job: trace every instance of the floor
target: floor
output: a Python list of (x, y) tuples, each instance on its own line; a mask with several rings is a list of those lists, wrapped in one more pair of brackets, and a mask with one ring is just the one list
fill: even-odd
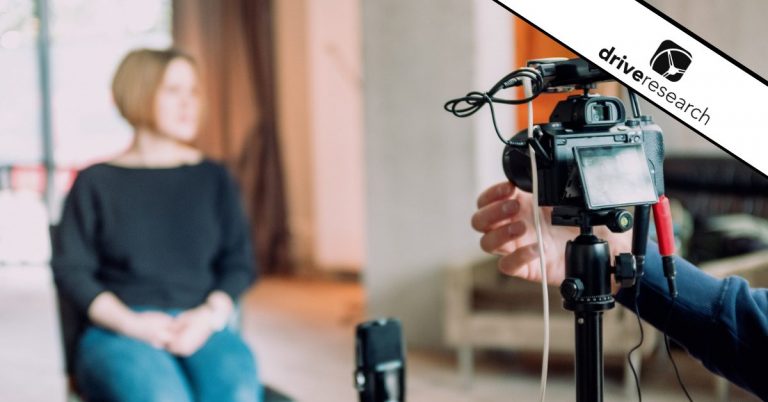
[[(300, 401), (321, 402), (355, 401), (357, 397), (352, 386), (354, 327), (364, 317), (364, 297), (361, 287), (353, 283), (310, 280), (267, 279), (247, 294), (243, 301), (243, 333), (258, 356), (263, 381)], [(31, 402), (64, 401), (65, 389), (51, 280), (48, 268), (43, 266), (10, 267), (0, 265), (0, 401)], [(471, 387), (466, 387), (457, 376), (454, 355), (448, 352), (408, 351), (408, 401), (537, 401), (539, 388), (537, 356), (516, 356), (510, 353), (484, 352), (478, 358), (477, 376)], [(643, 368), (643, 398), (649, 401), (684, 401), (669, 363), (663, 356), (658, 356)], [(694, 400), (699, 402), (714, 401), (711, 377), (697, 363), (680, 352), (674, 354)], [(567, 359), (554, 360), (547, 393), (548, 401), (574, 400), (572, 370)], [(620, 377), (621, 369), (607, 371), (605, 399), (609, 401), (636, 401), (636, 395), (624, 396)], [(730, 401), (757, 401), (757, 399), (733, 387)]]
[[(357, 284), (272, 279), (263, 283), (245, 298), (245, 335), (258, 354), (265, 381), (301, 401), (355, 401), (356, 397), (352, 385), (354, 326), (363, 319), (363, 292)], [(531, 401), (539, 399), (539, 356), (515, 356), (509, 353), (485, 352), (478, 357), (477, 375), (471, 387), (466, 387), (457, 375), (455, 358), (452, 353), (409, 351), (407, 388), (409, 401)], [(658, 355), (644, 366), (642, 388), (644, 399), (650, 401), (685, 401), (685, 397), (680, 390), (669, 362), (664, 355)], [(711, 375), (697, 362), (676, 349), (674, 355), (686, 384), (696, 402), (714, 401), (714, 389)], [(548, 401), (574, 401), (573, 372), (569, 357), (553, 360), (547, 392)], [(621, 380), (622, 370), (619, 365), (606, 372), (605, 399), (609, 401), (637, 401), (636, 394), (625, 396)], [(730, 401), (757, 401), (759, 400), (732, 386)]]

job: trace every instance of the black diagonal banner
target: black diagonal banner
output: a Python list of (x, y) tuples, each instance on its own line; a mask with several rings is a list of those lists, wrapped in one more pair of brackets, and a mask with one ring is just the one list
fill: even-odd
[[(748, 69), (646, 3), (636, 0), (493, 0), (584, 58), (599, 66), (623, 84), (631, 89), (713, 143), (765, 174), (768, 174), (768, 161), (764, 145), (768, 145), (764, 116), (768, 97), (768, 81)], [(590, 22), (599, 14), (599, 23)]]

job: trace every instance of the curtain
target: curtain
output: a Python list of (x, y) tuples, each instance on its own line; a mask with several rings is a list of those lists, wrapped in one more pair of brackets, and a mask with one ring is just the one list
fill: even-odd
[(284, 185), (276, 121), (271, 0), (175, 0), (173, 4), (173, 32), (175, 46), (191, 54), (197, 61), (205, 97), (205, 118), (197, 145), (210, 157), (223, 161), (237, 177), (251, 224), (255, 252), (262, 274), (289, 274), (293, 272)]

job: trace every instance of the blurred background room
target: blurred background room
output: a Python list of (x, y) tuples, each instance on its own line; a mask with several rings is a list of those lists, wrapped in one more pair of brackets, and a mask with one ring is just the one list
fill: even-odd
[[(373, 317), (396, 317), (402, 321), (408, 348), (408, 394), (411, 401), (470, 401), (533, 400), (538, 396), (541, 334), (539, 289), (496, 274), (494, 258), (483, 253), (469, 224), (479, 192), (504, 178), (500, 163), (503, 146), (494, 135), (487, 108), (469, 119), (458, 119), (443, 110), (443, 102), (474, 90), (485, 90), (504, 75), (533, 58), (575, 55), (489, 0), (0, 0), (0, 401), (62, 401), (73, 397), (66, 372), (57, 297), (50, 269), (49, 227), (57, 224), (62, 206), (78, 170), (116, 155), (130, 144), (133, 132), (115, 108), (110, 91), (111, 74), (130, 49), (179, 47), (197, 58), (206, 96), (206, 118), (196, 145), (210, 157), (226, 164), (239, 181), (262, 276), (241, 302), (242, 333), (257, 356), (263, 382), (278, 393), (297, 401), (354, 401), (357, 397), (352, 385), (355, 324)], [(644, 113), (653, 115), (666, 134), (668, 193), (678, 201), (676, 230), (684, 254), (716, 275), (740, 274), (757, 286), (767, 286), (768, 246), (768, 181), (648, 103), (642, 102)], [(766, 5), (760, 0), (652, 0), (652, 4), (762, 76), (768, 76)], [(606, 329), (606, 399), (635, 401), (634, 386), (625, 363), (626, 352), (638, 341), (637, 323), (617, 309)], [(653, 401), (683, 400), (659, 340), (650, 335), (639, 359), (644, 396)], [(549, 398), (554, 401), (573, 400), (571, 317), (562, 312), (553, 317), (563, 328), (554, 332)], [(714, 376), (676, 348), (684, 379), (697, 401), (757, 400)], [(496, 107), (502, 133), (512, 135), (526, 124), (521, 109)], [(536, 121), (546, 121), (554, 104), (566, 95), (544, 95), (535, 102)], [(627, 96), (618, 85), (605, 84), (600, 93)], [(560, 301), (552, 298), (553, 310), (560, 310)]]

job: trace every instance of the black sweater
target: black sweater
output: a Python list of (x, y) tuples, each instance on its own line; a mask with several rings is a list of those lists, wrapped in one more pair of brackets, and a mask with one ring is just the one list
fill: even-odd
[(170, 168), (129, 168), (99, 163), (81, 171), (74, 183), (65, 204), (61, 220), (54, 236), (52, 267), (58, 290), (83, 313), (100, 292), (111, 291), (127, 305), (187, 309), (202, 303), (211, 291), (222, 290), (236, 300), (255, 278), (253, 257), (248, 229), (235, 183), (224, 167), (212, 161), (205, 160), (197, 164)]

